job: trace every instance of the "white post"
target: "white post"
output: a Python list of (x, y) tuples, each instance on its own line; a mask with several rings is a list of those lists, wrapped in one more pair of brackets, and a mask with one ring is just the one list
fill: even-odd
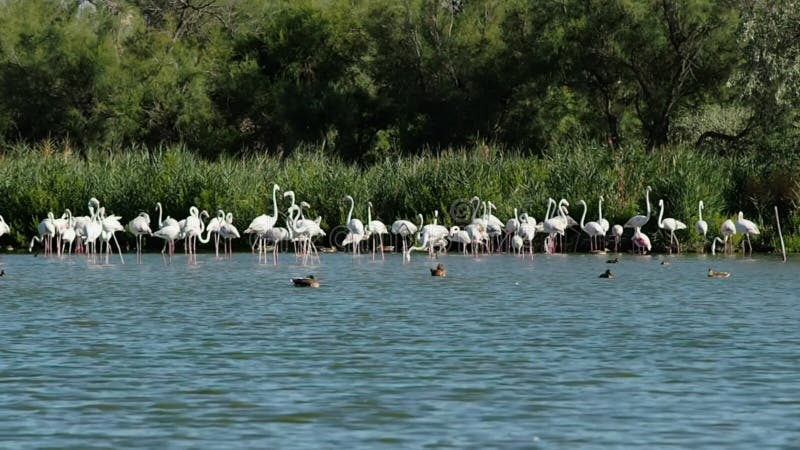
[(777, 206), (775, 206), (775, 211), (777, 226), (779, 236), (781, 244), (782, 254), (784, 263), (787, 260), (786, 255), (784, 240), (782, 236)]

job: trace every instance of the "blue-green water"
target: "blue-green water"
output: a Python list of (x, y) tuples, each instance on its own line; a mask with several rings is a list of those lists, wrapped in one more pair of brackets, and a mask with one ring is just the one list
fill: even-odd
[[(475, 260), (460, 256), (444, 256), (447, 278), (432, 278), (426, 269), (436, 263), (418, 254), (405, 266), (395, 254), (383, 262), (342, 254), (322, 255), (322, 265), (309, 270), (296, 265), (292, 256), (281, 255), (281, 266), (259, 265), (252, 254), (235, 254), (233, 261), (215, 261), (212, 255), (200, 255), (199, 264), (190, 267), (181, 256), (165, 266), (159, 255), (145, 255), (143, 265), (88, 265), (82, 257), (64, 261), (13, 255), (0, 256), (0, 266), (8, 275), (0, 280), (0, 447), (15, 448), (412, 448), (796, 448), (800, 440), (800, 265), (761, 256), (749, 259), (691, 257), (671, 258), (672, 265), (660, 266), (660, 258), (623, 256), (620, 265), (605, 265), (606, 256), (538, 256), (533, 266), (506, 255)], [(323, 281), (320, 290), (293, 288), (288, 278), (312, 272)], [(733, 272), (729, 279), (707, 279), (707, 267)], [(596, 278), (608, 267), (616, 273), (614, 281)]]

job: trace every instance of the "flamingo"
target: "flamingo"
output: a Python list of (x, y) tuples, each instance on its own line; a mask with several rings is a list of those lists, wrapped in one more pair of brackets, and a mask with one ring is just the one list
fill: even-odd
[(533, 248), (533, 240), (537, 231), (537, 226), (536, 219), (532, 217), (529, 217), (527, 213), (523, 213), (520, 217), (520, 221), (517, 234), (523, 241), (523, 245), (527, 240), (529, 247), (532, 262), (534, 257)]
[(62, 255), (64, 254), (63, 247), (68, 244), (68, 254), (71, 255), (72, 245), (77, 236), (74, 226), (74, 220), (70, 213), (68, 221), (68, 225), (66, 229), (61, 233), (62, 247), (60, 250)]
[(45, 250), (45, 255), (52, 254), (52, 239), (55, 234), (56, 227), (55, 226), (55, 218), (53, 212), (48, 212), (47, 218), (46, 218), (40, 222), (37, 228), (39, 235), (32, 238), (29, 247), (29, 252), (32, 251), (35, 241), (42, 242)]
[(637, 215), (632, 217), (625, 223), (624, 228), (635, 228), (637, 227), (642, 228), (648, 221), (651, 214), (651, 208), (649, 200), (649, 194), (652, 190), (651, 186), (646, 186), (646, 215)]
[(101, 238), (106, 243), (106, 264), (109, 264), (109, 256), (113, 251), (110, 242), (112, 238), (117, 245), (119, 254), (121, 259), (121, 263), (124, 264), (124, 259), (122, 253), (121, 248), (115, 235), (115, 232), (120, 231), (124, 231), (124, 226), (119, 221), (122, 217), (114, 215), (106, 216), (105, 213), (105, 207), (101, 207), (99, 210), (100, 222), (102, 227)]
[[(513, 217), (507, 220), (505, 227), (505, 236), (503, 240), (504, 242), (508, 242), (509, 239), (513, 239), (513, 237), (517, 232), (520, 224), (519, 220), (518, 209), (513, 207)], [(509, 245), (508, 243), (505, 245)]]
[[(263, 242), (265, 233), (277, 223), (278, 213), (276, 194), (280, 188), (277, 184), (273, 184), (272, 194), (273, 206), (273, 215), (271, 216), (263, 214), (253, 219), (248, 227), (244, 231), (245, 234), (254, 234), (257, 236), (259, 251), (259, 263), (264, 249)], [(266, 255), (264, 252), (264, 259), (266, 263)]]
[(624, 230), (622, 226), (618, 224), (615, 224), (612, 228), (612, 234), (615, 238), (615, 252), (619, 253), (619, 247)]
[(0, 216), (0, 237), (5, 234), (10, 233), (10, 228), (5, 221), (2, 216), (1, 214)]
[(84, 225), (87, 261), (90, 257), (96, 263), (97, 249), (97, 241), (102, 232), (102, 226), (99, 215), (99, 201), (92, 197), (89, 202), (88, 207), (90, 215), (90, 221)]
[(466, 245), (470, 243), (470, 236), (466, 231), (462, 230), (457, 226), (452, 226), (449, 231), (449, 242), (455, 242), (460, 243), (462, 248), (462, 254), (466, 255)]
[(601, 225), (597, 222), (593, 221), (584, 224), (586, 214), (588, 208), (586, 203), (584, 200), (580, 200), (578, 203), (583, 205), (584, 209), (581, 219), (580, 224), (581, 229), (589, 235), (590, 241), (590, 252), (594, 252), (596, 249), (596, 240), (597, 236), (605, 235)]
[(407, 220), (400, 219), (393, 222), (391, 228), (391, 232), (395, 235), (399, 235), (402, 240), (402, 253), (405, 254), (407, 246), (406, 238), (409, 236), (413, 236), (417, 233), (418, 227), (413, 223)]
[(352, 217), (354, 206), (354, 200), (352, 196), (346, 194), (345, 199), (351, 202), (346, 221), (346, 226), (349, 232), (348, 235), (352, 243), (354, 256), (359, 253), (359, 243), (365, 236), (365, 231), (363, 222), (360, 220)]
[(609, 231), (610, 225), (607, 219), (603, 218), (602, 211), (602, 205), (604, 201), (604, 196), (600, 194), (598, 201), (598, 218), (597, 222), (601, 227), (603, 232), (602, 237), (603, 245), (604, 249), (606, 245), (606, 235)]
[[(568, 213), (566, 209), (569, 205), (566, 199), (561, 199), (558, 204), (555, 211), (558, 213), (558, 216), (554, 216), (544, 221), (544, 231), (548, 233), (549, 243), (547, 246), (548, 253), (552, 253), (555, 251), (554, 240), (557, 236), (564, 236), (568, 224), (567, 215)], [(548, 203), (555, 202), (554, 200), (548, 198)]]
[(151, 234), (154, 235), (152, 236), (165, 240), (165, 245), (161, 252), (163, 257), (165, 252), (169, 248), (168, 254), (171, 259), (174, 254), (174, 241), (179, 238), (181, 231), (178, 222), (173, 220), (171, 221), (167, 221), (163, 222), (163, 226)]
[[(486, 209), (486, 214), (485, 219), (487, 224), (486, 227), (486, 231), (490, 238), (490, 246), (493, 247), (494, 240), (503, 234), (504, 225), (499, 219), (499, 218), (492, 214), (492, 210), (496, 210), (496, 206), (491, 201), (487, 201), (485, 209)], [(494, 250), (490, 248), (490, 252)]]
[[(315, 256), (319, 264), (319, 255), (313, 240), (316, 237), (325, 235), (325, 233), (319, 226), (320, 217), (316, 220), (301, 219), (302, 215), (301, 208), (296, 205), (291, 205), (288, 211), (286, 222), (290, 239), (296, 243), (300, 244), (300, 251), (302, 255), (302, 264), (307, 264), (310, 255), (312, 263)], [(346, 245), (352, 242), (353, 233), (348, 233), (342, 245)]]
[(736, 226), (732, 220), (728, 219), (721, 224), (720, 228), (720, 232), (724, 237), (724, 239), (720, 239), (719, 237), (715, 237), (712, 243), (712, 255), (715, 255), (715, 245), (717, 241), (723, 244), (723, 252), (724, 254), (728, 252), (728, 244), (729, 238), (731, 241), (731, 246), (730, 251), (732, 255), (733, 251), (733, 247), (732, 236), (736, 234), (737, 230)]
[[(189, 255), (189, 262), (196, 262), (196, 236), (201, 235), (204, 230), (205, 225), (201, 218), (201, 214), (196, 206), (191, 206), (189, 209), (189, 215), (184, 220), (181, 229), (184, 239), (184, 249)], [(207, 212), (203, 211), (204, 215), (208, 216)]]
[(679, 230), (686, 229), (686, 225), (682, 222), (672, 218), (667, 218), (662, 220), (663, 215), (664, 211), (664, 205), (663, 199), (659, 200), (660, 213), (658, 219), (658, 227), (662, 229), (668, 230), (670, 232), (670, 236), (669, 253), (671, 254), (673, 239), (677, 246), (677, 253), (680, 254), (680, 245), (678, 239), (674, 235), (674, 231)]
[(648, 236), (642, 233), (640, 227), (634, 227), (634, 234), (632, 238), (632, 242), (634, 246), (634, 254), (637, 248), (641, 250), (641, 254), (645, 254), (645, 252), (651, 250), (651, 244), (650, 240)]
[(145, 212), (140, 212), (140, 214), (129, 222), (129, 231), (135, 236), (137, 248), (136, 250), (137, 258), (137, 263), (141, 263), (141, 258), (142, 240), (144, 235), (151, 235), (152, 231), (150, 227), (150, 216)]
[(215, 254), (215, 258), (219, 258), (219, 254), (218, 249), (220, 237), (219, 232), (221, 224), (225, 221), (225, 214), (223, 210), (219, 209), (216, 213), (216, 216), (212, 218), (206, 226), (206, 231), (207, 235), (206, 240), (200, 239), (201, 243), (207, 243), (210, 239), (211, 234), (214, 233)]
[[(383, 234), (388, 234), (388, 230), (383, 222), (379, 220), (372, 220), (371, 213), (373, 206), (371, 200), (368, 204), (368, 221), (365, 230), (370, 236), (377, 233), (381, 253), (382, 259), (385, 259), (383, 248), (382, 237)], [(372, 259), (375, 260), (375, 247), (373, 241), (372, 252)]]
[(225, 217), (225, 221), (220, 224), (219, 231), (219, 236), (223, 239), (224, 253), (228, 259), (232, 258), (232, 240), (235, 238), (241, 238), (238, 230), (233, 223), (233, 212), (228, 212)]
[[(735, 228), (737, 232), (743, 234), (747, 239), (748, 244), (750, 247), (750, 254), (752, 257), (752, 245), (750, 241), (750, 234), (761, 234), (758, 228), (751, 220), (744, 219), (743, 213), (741, 210), (738, 215), (738, 219), (735, 223)], [(742, 249), (743, 255), (745, 252), (744, 237), (742, 240)]]
[[(421, 226), (419, 235), (423, 236), (427, 235), (427, 240), (429, 256), (433, 256), (434, 253), (433, 248), (437, 243), (449, 235), (449, 230), (444, 226), (433, 223)], [(419, 213), (420, 224), (422, 225), (423, 221), (423, 216)], [(438, 211), (434, 212), (438, 214)]]
[(433, 257), (434, 253), (434, 247), (443, 239), (449, 235), (449, 230), (442, 226), (437, 224), (430, 224), (422, 226), (424, 222), (424, 218), (422, 214), (418, 215), (420, 222), (420, 231), (418, 237), (421, 246), (411, 246), (404, 254), (404, 260), (410, 260), (410, 253), (415, 250), (423, 250), (427, 248), (430, 257)]
[(58, 255), (61, 256), (61, 247), (62, 235), (69, 225), (70, 221), (71, 211), (67, 208), (60, 218), (54, 218), (53, 222), (55, 229), (55, 233), (57, 252)]
[(694, 226), (698, 233), (702, 235), (704, 239), (703, 248), (703, 252), (704, 254), (706, 237), (708, 229), (708, 225), (706, 221), (704, 221), (702, 216), (702, 212), (704, 208), (704, 204), (702, 200), (700, 200), (698, 206), (698, 211), (699, 219)]
[(171, 259), (174, 254), (174, 241), (179, 238), (181, 231), (181, 227), (178, 221), (168, 216), (162, 221), (162, 206), (160, 202), (156, 202), (156, 208), (159, 212), (158, 221), (159, 229), (152, 233), (153, 236), (162, 239), (165, 243), (161, 252), (163, 257), (166, 250), (169, 249), (168, 254)]

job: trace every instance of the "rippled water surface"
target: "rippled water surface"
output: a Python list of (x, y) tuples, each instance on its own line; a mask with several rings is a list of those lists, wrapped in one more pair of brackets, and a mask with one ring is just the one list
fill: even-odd
[[(237, 254), (232, 261), (215, 261), (212, 255), (201, 255), (195, 267), (178, 257), (166, 266), (159, 255), (146, 255), (142, 265), (88, 265), (84, 259), (60, 260), (11, 255), (0, 256), (0, 266), (8, 275), (0, 280), (0, 445), (15, 448), (67, 447), (80, 448), (428, 448), (798, 448), (800, 428), (800, 264), (759, 256), (750, 259), (673, 257), (669, 266), (660, 265), (661, 258), (624, 256), (620, 264), (606, 265), (607, 256), (538, 256), (534, 264), (504, 255), (475, 260), (459, 256), (441, 257), (448, 270), (447, 278), (432, 278), (427, 269), (436, 263), (418, 254), (405, 266), (396, 254), (382, 262), (343, 254), (323, 255), (321, 266), (310, 269), (295, 265), (293, 256), (281, 255), (281, 266), (259, 265), (251, 254)], [(293, 288), (288, 278), (313, 272), (323, 283), (318, 290)], [(707, 279), (707, 267), (732, 272), (729, 279)], [(608, 267), (618, 276), (613, 281), (596, 278)]]

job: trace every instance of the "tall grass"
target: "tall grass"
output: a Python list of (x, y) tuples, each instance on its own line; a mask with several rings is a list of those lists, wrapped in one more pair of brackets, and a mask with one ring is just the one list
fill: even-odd
[[(590, 205), (587, 220), (596, 220), (598, 195), (605, 196), (604, 215), (611, 223), (624, 223), (628, 217), (645, 212), (644, 187), (652, 185), (651, 203), (657, 215), (659, 198), (665, 200), (665, 216), (684, 221), (690, 229), (679, 234), (686, 248), (700, 249), (703, 240), (693, 232), (699, 199), (705, 202), (704, 218), (709, 224), (709, 237), (718, 234), (720, 223), (740, 210), (760, 224), (764, 233), (757, 243), (763, 250), (773, 248), (772, 216), (764, 213), (774, 196), (755, 196), (769, 167), (758, 165), (753, 157), (724, 157), (701, 153), (686, 147), (671, 147), (649, 155), (641, 148), (613, 149), (576, 140), (550, 149), (542, 158), (482, 147), (421, 156), (388, 158), (366, 167), (346, 163), (317, 149), (301, 148), (285, 159), (261, 154), (207, 162), (181, 146), (153, 149), (137, 147), (118, 153), (89, 148), (76, 156), (68, 146), (48, 142), (32, 147), (19, 145), (0, 153), (0, 212), (12, 228), (12, 236), (3, 240), (19, 245), (31, 238), (39, 221), (51, 210), (58, 216), (67, 207), (76, 215), (87, 214), (87, 200), (96, 196), (110, 213), (121, 215), (126, 222), (143, 210), (153, 215), (155, 202), (161, 202), (167, 215), (183, 219), (192, 205), (213, 213), (217, 209), (233, 212), (236, 226), (242, 231), (254, 216), (272, 212), (271, 186), (276, 182), (282, 191), (295, 190), (298, 199), (311, 203), (310, 216), (323, 216), (322, 227), (328, 229), (345, 222), (347, 204), (341, 200), (348, 193), (356, 199), (355, 216), (366, 220), (366, 201), (374, 202), (373, 215), (389, 223), (399, 218), (414, 220), (419, 212), (431, 221), (433, 210), (440, 210), (440, 222), (449, 225), (467, 220), (472, 212), (469, 199), (476, 195), (497, 205), (496, 215), (504, 220), (513, 214), (513, 207), (540, 219), (544, 216), (548, 197), (567, 199), (571, 204), (570, 215), (580, 220), (578, 200), (583, 199)], [(787, 182), (798, 201), (783, 210), (790, 249), (800, 251), (800, 176)], [(652, 234), (657, 230), (655, 216), (645, 229)], [(289, 204), (279, 197), (279, 210), (284, 211)], [(663, 235), (656, 235), (656, 246), (663, 245)], [(798, 172), (782, 171), (785, 177)]]

